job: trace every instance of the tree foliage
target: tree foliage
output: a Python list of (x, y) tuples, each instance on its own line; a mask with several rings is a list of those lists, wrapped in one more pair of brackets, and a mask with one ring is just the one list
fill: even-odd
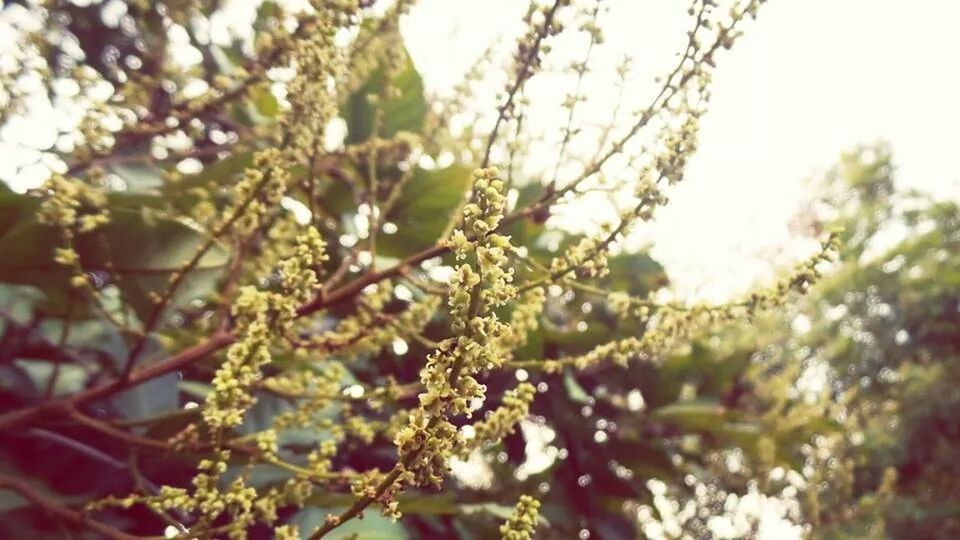
[[(700, 339), (693, 347), (695, 358), (683, 380), (696, 386), (697, 393), (720, 391), (730, 406), (753, 417), (757, 428), (754, 447), (741, 440), (709, 452), (692, 491), (675, 485), (661, 491), (658, 503), (662, 507), (672, 501), (682, 505), (683, 511), (668, 510), (669, 519), (647, 513), (646, 531), (673, 526), (673, 530), (711, 537), (718, 528), (744, 537), (761, 532), (760, 509), (763, 502), (814, 538), (950, 538), (956, 535), (960, 507), (952, 478), (956, 473), (954, 442), (958, 427), (956, 380), (958, 286), (956, 260), (960, 211), (955, 203), (936, 201), (920, 193), (895, 189), (893, 157), (885, 144), (874, 144), (845, 153), (831, 171), (811, 184), (815, 197), (797, 223), (815, 231), (829, 225), (844, 228), (838, 265), (800, 301), (756, 321), (753, 328), (730, 327), (711, 340)], [(731, 512), (741, 499), (754, 506), (749, 510)], [(730, 514), (742, 515), (737, 524)]]

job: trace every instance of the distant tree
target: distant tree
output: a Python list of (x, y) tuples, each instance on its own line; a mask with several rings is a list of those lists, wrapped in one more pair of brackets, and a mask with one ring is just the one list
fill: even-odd
[[(876, 143), (844, 154), (837, 166), (811, 186), (816, 196), (800, 219), (814, 231), (840, 226), (844, 230), (838, 267), (812, 289), (805, 299), (758, 321), (752, 330), (739, 325), (722, 333), (723, 340), (699, 341), (690, 356), (671, 357), (663, 366), (681, 365), (686, 383), (696, 385), (697, 392), (721, 401), (756, 428), (756, 445), (725, 446), (705, 461), (714, 465), (698, 474), (696, 495), (675, 484), (663, 500), (680, 500), (696, 511), (678, 515), (682, 530), (710, 536), (710, 519), (733, 521), (739, 496), (766, 497), (776, 501), (785, 521), (801, 525), (814, 538), (955, 538), (960, 532), (960, 492), (952, 479), (958, 476), (957, 439), (960, 434), (960, 257), (960, 210), (955, 203), (931, 200), (927, 195), (895, 188), (893, 160), (888, 146)], [(741, 513), (737, 536), (746, 535), (761, 525), (756, 511)], [(650, 518), (655, 527), (662, 527), (662, 516)]]
[[(687, 44), (644, 108), (601, 125), (576, 113), (582, 97), (575, 82), (559, 114), (568, 119), (542, 177), (525, 173), (524, 88), (539, 75), (552, 41), (576, 34), (589, 50), (565, 75), (578, 82), (593, 68), (588, 52), (603, 40), (595, 3), (558, 0), (531, 4), (491, 120), (460, 132), (450, 129), (451, 118), (465, 118), (467, 91), (447, 100), (427, 96), (397, 29), (411, 2), (328, 1), (255, 3), (251, 40), (213, 41), (213, 30), (233, 2), (54, 1), (8, 3), (2, 13), (19, 37), (16, 50), (3, 51), (0, 121), (8, 141), (26, 133), (40, 108), (53, 106), (60, 115), (46, 147), (30, 150), (52, 169), (42, 186), (24, 193), (0, 190), (0, 479), (3, 537), (343, 538), (359, 532), (361, 538), (531, 538), (635, 537), (637, 509), (651, 500), (650, 478), (678, 486), (718, 448), (769, 449), (767, 428), (742, 409), (738, 375), (748, 359), (704, 369), (698, 348), (683, 356), (692, 339), (718, 323), (742, 322), (808, 288), (835, 247), (835, 235), (826, 235), (821, 250), (771, 287), (721, 306), (657, 301), (654, 293), (668, 282), (661, 267), (646, 255), (623, 250), (622, 237), (666, 202), (665, 189), (681, 180), (709, 97), (712, 68), (762, 2), (692, 1)], [(556, 210), (597, 192), (611, 194), (605, 221), (591, 234), (573, 234), (550, 218)], [(503, 71), (482, 63), (472, 77), (503, 75)], [(447, 474), (474, 463), (486, 475)], [(595, 151), (573, 153), (588, 139)]]

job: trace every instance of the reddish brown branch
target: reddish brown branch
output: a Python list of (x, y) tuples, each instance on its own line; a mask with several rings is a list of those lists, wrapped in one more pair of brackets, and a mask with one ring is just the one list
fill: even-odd
[(9, 476), (0, 475), (0, 489), (13, 490), (34, 505), (41, 508), (46, 512), (62, 521), (82, 527), (98, 533), (104, 537), (113, 540), (140, 540), (139, 536), (131, 535), (100, 522), (94, 521), (83, 514), (67, 507), (23, 481)]
[(0, 415), (0, 432), (48, 416), (62, 415), (70, 410), (140, 384), (149, 380), (185, 367), (233, 342), (235, 337), (227, 331), (218, 331), (205, 341), (184, 350), (159, 362), (134, 370), (126, 380), (119, 378), (70, 396), (46, 402), (27, 408)]
[[(206, 340), (165, 359), (132, 371), (127, 379), (119, 378), (76, 394), (0, 415), (0, 431), (8, 430), (44, 417), (63, 415), (71, 410), (130, 388), (157, 377), (183, 368), (233, 343), (236, 338), (231, 331), (221, 329), (215, 332)], [(439, 244), (420, 251), (394, 266), (372, 274), (366, 274), (347, 284), (315, 299), (303, 305), (298, 311), (298, 316), (305, 316), (355, 296), (368, 286), (401, 274), (412, 266), (443, 254), (450, 248), (445, 244)], [(531, 215), (548, 203), (550, 199), (543, 199), (521, 210), (516, 211), (504, 218), (501, 226)]]

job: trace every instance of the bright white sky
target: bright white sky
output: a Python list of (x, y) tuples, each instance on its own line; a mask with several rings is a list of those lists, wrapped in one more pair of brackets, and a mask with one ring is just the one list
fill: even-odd
[[(721, 299), (773, 275), (769, 262), (779, 266), (812, 252), (811, 243), (797, 240), (787, 225), (805, 196), (804, 179), (831, 165), (843, 149), (880, 139), (891, 141), (901, 186), (917, 187), (960, 201), (960, 171), (951, 152), (959, 139), (954, 132), (960, 124), (960, 47), (956, 26), (960, 20), (960, 2), (953, 0), (770, 0), (733, 50), (721, 56), (714, 80), (712, 107), (702, 123), (700, 149), (688, 167), (687, 179), (671, 193), (671, 204), (659, 212), (656, 224), (631, 238), (636, 248), (653, 242), (655, 257), (666, 264), (679, 296)], [(517, 0), (423, 0), (402, 23), (407, 45), (431, 92), (444, 94), (492, 42), (509, 52), (527, 3)], [(611, 10), (601, 21), (608, 43), (590, 61), (598, 76), (585, 82), (584, 91), (592, 99), (578, 109), (587, 121), (605, 122), (617, 94), (609, 76), (624, 52), (636, 59), (626, 102), (643, 103), (649, 96), (654, 77), (667, 71), (686, 36), (686, 0), (604, 0)], [(558, 134), (558, 105), (571, 83), (546, 75), (531, 82), (527, 94), (534, 103), (527, 122), (546, 133)], [(27, 123), (7, 130), (21, 145), (29, 135), (43, 136), (53, 119), (52, 111), (36, 109)], [(555, 142), (541, 141), (526, 165), (552, 170)], [(0, 174), (23, 160), (37, 159), (29, 152), (0, 144)], [(557, 45), (559, 56), (581, 59), (584, 42)], [(231, 13), (245, 21), (248, 0), (231, 0)], [(493, 89), (502, 88), (503, 80), (494, 76), (483, 81)], [(16, 47), (12, 43), (0, 36), (0, 47)]]
[[(959, 139), (954, 132), (960, 124), (960, 43), (957, 39), (960, 3), (953, 0), (770, 0), (733, 50), (719, 58), (711, 109), (702, 122), (700, 149), (690, 164), (687, 179), (672, 194), (670, 204), (658, 214), (658, 223), (649, 233), (656, 257), (666, 264), (679, 295), (720, 299), (771, 275), (765, 260), (782, 264), (811, 252), (811, 244), (795, 239), (786, 226), (805, 194), (803, 180), (833, 164), (840, 152), (857, 144), (883, 139), (891, 141), (901, 185), (921, 188), (960, 201), (960, 168), (952, 154)], [(429, 89), (440, 91), (454, 82), (491, 41), (514, 30), (526, 3), (513, 0), (423, 0), (402, 26), (413, 58), (424, 74)], [(686, 2), (675, 0), (613, 0), (604, 24), (610, 47), (633, 55), (638, 77), (650, 79), (670, 64), (679, 39), (684, 39)], [(585, 87), (587, 94), (602, 94), (610, 90), (601, 83)], [(752, 262), (745, 269), (744, 256)]]

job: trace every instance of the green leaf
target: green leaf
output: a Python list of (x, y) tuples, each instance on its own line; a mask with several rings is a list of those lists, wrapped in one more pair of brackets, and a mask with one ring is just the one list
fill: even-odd
[(720, 425), (727, 414), (727, 409), (716, 400), (710, 400), (704, 399), (679, 402), (655, 409), (650, 415), (653, 419), (667, 423), (673, 424), (688, 430), (711, 430)]
[[(403, 514), (430, 515), (452, 515), (460, 513), (469, 505), (458, 505), (453, 493), (430, 494), (410, 493), (404, 493), (397, 496), (398, 508)], [(347, 493), (325, 492), (317, 492), (308, 499), (308, 505), (323, 507), (343, 507), (348, 506), (356, 500), (355, 496)]]
[(740, 422), (719, 423), (712, 432), (725, 444), (730, 444), (735, 445), (749, 452), (754, 452), (760, 439), (764, 436), (764, 431), (762, 427), (756, 424)]
[(434, 245), (447, 226), (451, 217), (456, 211), (469, 184), (471, 172), (468, 168), (461, 166), (453, 166), (440, 170), (417, 169), (412, 177), (405, 185), (399, 198), (387, 214), (386, 221), (396, 224), (398, 228), (397, 232), (391, 235), (383, 234), (378, 237), (378, 254), (395, 257), (401, 257)]
[(189, 425), (198, 423), (202, 421), (200, 407), (190, 409), (176, 409), (159, 413), (150, 417), (140, 419), (141, 422), (149, 421), (148, 423), (149, 427), (144, 431), (144, 436), (151, 438), (165, 440), (179, 433)]
[(604, 281), (610, 289), (627, 292), (637, 296), (643, 296), (668, 284), (668, 280), (664, 268), (644, 251), (635, 253), (622, 253), (609, 258), (608, 265), (610, 272)]
[(206, 165), (202, 171), (182, 178), (177, 182), (165, 185), (163, 190), (165, 197), (175, 197), (182, 196), (184, 192), (193, 188), (204, 187), (209, 184), (220, 185), (230, 185), (233, 179), (251, 165), (253, 160), (251, 152), (238, 152), (230, 155), (212, 163)]
[[(480, 503), (478, 504), (465, 504), (461, 505), (462, 512), (466, 514), (481, 513), (487, 513), (504, 521), (510, 519), (513, 515), (515, 508), (511, 506), (493, 503)], [(538, 513), (537, 520), (539, 526), (549, 526), (549, 522), (544, 515)]]
[(566, 391), (569, 398), (579, 403), (589, 403), (591, 398), (579, 383), (571, 371), (568, 370), (564, 372), (563, 380)]
[[(372, 135), (375, 118), (378, 110), (382, 111), (382, 124), (378, 132), (380, 137), (390, 137), (400, 131), (417, 133), (422, 130), (426, 117), (427, 107), (422, 80), (408, 53), (403, 50), (404, 66), (388, 80), (385, 74), (385, 67), (381, 64), (360, 88), (349, 96), (341, 111), (341, 116), (345, 119), (348, 129), (347, 144), (353, 144), (365, 141)], [(399, 93), (393, 97), (383, 96), (385, 86)], [(368, 95), (378, 96), (379, 100), (377, 106), (371, 105)]]
[[(87, 373), (82, 367), (62, 362), (53, 390), (53, 396), (62, 396), (72, 394), (82, 390), (87, 379)], [(54, 364), (48, 361), (29, 359), (19, 359), (14, 362), (33, 382), (34, 386), (40, 393), (44, 391), (54, 370)]]
[(6, 317), (14, 322), (22, 325), (28, 323), (34, 312), (35, 305), (42, 302), (44, 298), (43, 293), (35, 287), (12, 285), (0, 285), (0, 307), (5, 315), (5, 319), (0, 319), (0, 328), (4, 328), (6, 323)]
[(166, 411), (170, 411), (177, 408), (179, 401), (177, 385), (179, 374), (175, 373), (170, 373), (151, 380), (116, 395), (111, 400), (117, 410), (122, 412), (124, 418), (131, 419), (140, 419), (150, 417)]
[(608, 455), (618, 463), (633, 471), (635, 475), (644, 479), (655, 478), (665, 481), (670, 481), (682, 473), (673, 463), (669, 452), (660, 446), (657, 442), (628, 437), (620, 437), (615, 444), (610, 444), (607, 448)]
[(192, 398), (195, 398), (204, 401), (210, 393), (213, 387), (210, 384), (197, 381), (187, 380), (183, 380), (178, 383), (178, 387), (181, 392)]
[(279, 114), (280, 108), (278, 100), (273, 94), (269, 85), (258, 85), (250, 90), (250, 97), (257, 114), (266, 118), (274, 118)]
[[(410, 534), (403, 525), (373, 511), (365, 512), (363, 519), (353, 519), (343, 524), (324, 536), (325, 539), (336, 540), (356, 539), (361, 540), (401, 540), (410, 538)], [(290, 522), (297, 525), (304, 537), (324, 523), (327, 514), (338, 514), (343, 510), (339, 508), (315, 508), (305, 508), (292, 517)]]
[(164, 185), (163, 174), (161, 169), (152, 165), (120, 164), (115, 164), (110, 167), (111, 171), (123, 180), (126, 184), (126, 189), (129, 191), (141, 192), (160, 188)]
[[(117, 286), (142, 319), (154, 308), (149, 294), (163, 292), (168, 288), (170, 276), (191, 259), (206, 239), (204, 234), (179, 221), (145, 211), (136, 211), (126, 208), (111, 208), (111, 221), (94, 232), (77, 235), (75, 242), (81, 265), (86, 272), (109, 272), (118, 277)], [(25, 209), (35, 207), (35, 199), (21, 196), (13, 209), (21, 219), (0, 238), (0, 281), (35, 286), (43, 290), (55, 311), (65, 309), (70, 292), (71, 270), (54, 262), (54, 249), (63, 245), (60, 232), (56, 228), (40, 224)], [(178, 306), (212, 292), (215, 280), (228, 262), (228, 251), (215, 244), (205, 254), (175, 294), (171, 305)]]

